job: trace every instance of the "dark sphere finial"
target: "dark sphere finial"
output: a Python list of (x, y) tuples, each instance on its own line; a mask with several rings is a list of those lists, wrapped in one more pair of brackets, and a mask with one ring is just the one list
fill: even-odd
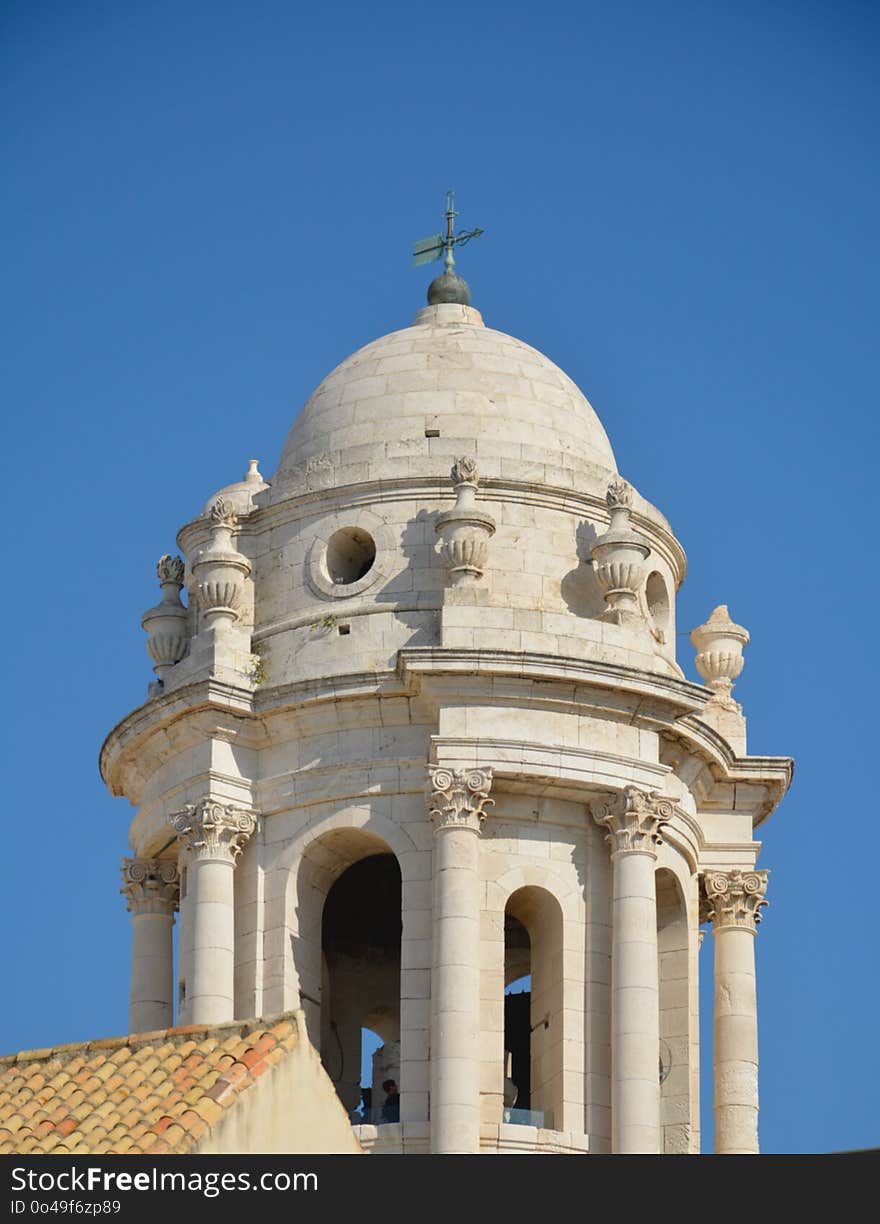
[(431, 282), (427, 294), (427, 300), (430, 305), (449, 303), (469, 306), (471, 302), (470, 290), (467, 282), (453, 271), (446, 271)]

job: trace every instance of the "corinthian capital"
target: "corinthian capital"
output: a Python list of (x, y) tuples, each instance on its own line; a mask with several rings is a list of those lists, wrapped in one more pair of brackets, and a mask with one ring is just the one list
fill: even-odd
[(210, 800), (203, 800), (170, 815), (168, 821), (182, 845), (194, 859), (218, 859), (234, 863), (256, 826), (256, 815), (248, 810)]
[(660, 828), (672, 818), (674, 807), (671, 801), (660, 796), (655, 792), (644, 792), (629, 784), (623, 790), (593, 802), (592, 813), (597, 823), (606, 829), (605, 839), (613, 853), (640, 852), (656, 857), (656, 846), (661, 843)]
[(707, 919), (712, 921), (716, 930), (726, 927), (738, 927), (755, 932), (756, 926), (761, 920), (760, 909), (769, 903), (765, 899), (768, 875), (767, 870), (742, 872), (739, 868), (726, 871), (708, 871), (702, 877), (705, 906), (703, 911)]
[(492, 769), (451, 770), (443, 767), (429, 766), (432, 791), (429, 797), (429, 809), (431, 818), (435, 823), (435, 830), (453, 826), (470, 828), (478, 832), (486, 813), (484, 808), (495, 803), (489, 796), (492, 780)]
[(169, 916), (177, 910), (179, 901), (179, 875), (177, 862), (170, 860), (139, 859), (124, 858), (121, 863), (123, 885), (119, 892), (125, 895), (128, 911), (137, 914), (159, 914)]

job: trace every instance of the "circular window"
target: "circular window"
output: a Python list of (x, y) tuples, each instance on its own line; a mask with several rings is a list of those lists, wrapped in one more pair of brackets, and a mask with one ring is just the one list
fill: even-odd
[(376, 557), (376, 545), (369, 533), (360, 528), (348, 527), (335, 532), (327, 542), (325, 560), (328, 575), (335, 586), (347, 586), (357, 582), (366, 576), (372, 568)]
[(352, 524), (345, 511), (324, 520), (308, 550), (305, 565), (305, 579), (312, 591), (319, 597), (333, 599), (349, 599), (362, 593), (387, 577), (397, 555), (397, 541), (385, 522), (367, 509), (357, 508), (357, 525)]

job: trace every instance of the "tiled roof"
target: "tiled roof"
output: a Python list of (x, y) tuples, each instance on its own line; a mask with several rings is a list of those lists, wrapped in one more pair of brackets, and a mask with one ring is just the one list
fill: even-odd
[(210, 1027), (190, 1026), (31, 1051), (0, 1057), (0, 1153), (121, 1153), (180, 1154), (194, 1151), (198, 1142), (253, 1083), (298, 1043), (296, 1020), (291, 1013), (268, 1019), (236, 1022)]

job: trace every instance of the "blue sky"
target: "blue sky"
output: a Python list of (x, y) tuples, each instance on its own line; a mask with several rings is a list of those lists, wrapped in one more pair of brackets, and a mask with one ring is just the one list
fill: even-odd
[[(761, 833), (772, 902), (758, 935), (763, 1149), (814, 1152), (880, 1144), (874, 753), (878, 353), (878, 17), (870, 3), (777, 2), (476, 3), (465, 7), (161, 0), (147, 5), (32, 0), (0, 6), (0, 133), (5, 171), (2, 364), (5, 395), (6, 655), (5, 975), (10, 988), (0, 1014), (2, 1051), (125, 1032), (130, 924), (116, 889), (132, 809), (105, 794), (95, 760), (105, 732), (144, 698), (150, 671), (138, 618), (157, 599), (153, 564), (214, 490), (242, 475), (252, 454), (271, 473), (290, 423), (316, 382), (360, 344), (410, 322), (433, 270), (409, 267), (410, 243), (437, 228), (446, 187), (457, 188), (462, 226), (486, 229), (459, 264), (488, 323), (543, 349), (580, 384), (605, 422), (623, 474), (668, 516), (689, 554), (689, 576), (679, 596), (679, 629), (690, 629), (722, 601), (753, 634), (737, 695), (747, 708), (752, 752), (795, 756), (798, 770), (789, 798)], [(704, 1125), (711, 1140), (709, 1046), (704, 1049)], [(693, 679), (693, 651), (681, 636), (680, 661)]]

